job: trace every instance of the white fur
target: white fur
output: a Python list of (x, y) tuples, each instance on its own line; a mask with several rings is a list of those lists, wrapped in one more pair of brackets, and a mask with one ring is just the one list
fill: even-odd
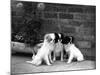
[[(51, 52), (52, 51), (54, 50), (54, 45), (55, 47), (54, 42), (55, 41), (53, 41), (55, 37), (54, 38), (54, 34), (46, 34), (44, 38), (44, 41), (42, 46), (38, 51), (36, 55), (33, 59), (32, 61), (28, 61), (28, 63), (31, 63), (36, 65), (40, 65), (44, 59), (44, 61), (45, 61), (47, 65), (51, 65), (51, 62), (50, 64), (51, 59), (51, 55), (50, 57)], [(51, 42), (50, 40), (49, 42), (47, 37), (49, 37), (49, 41), (51, 38)], [(50, 62), (49, 59), (49, 57), (50, 58)]]
[(83, 61), (84, 59), (83, 55), (79, 49), (73, 44), (68, 43), (70, 44), (66, 45), (64, 45), (65, 49), (65, 50), (69, 55), (69, 57), (67, 63), (71, 63), (74, 57), (75, 59), (76, 57), (77, 61)]
[(53, 57), (53, 61), (56, 61), (56, 57), (60, 55), (61, 55), (61, 61), (63, 61), (63, 45), (59, 40), (58, 43), (55, 44), (54, 55)]

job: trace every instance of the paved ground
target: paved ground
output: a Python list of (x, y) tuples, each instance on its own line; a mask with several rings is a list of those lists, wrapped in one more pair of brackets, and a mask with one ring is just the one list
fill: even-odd
[(82, 70), (91, 69), (95, 69), (95, 60), (87, 60), (80, 62), (74, 62), (70, 64), (68, 64), (65, 62), (56, 61), (55, 63), (50, 66), (45, 65), (37, 66), (30, 64), (29, 64), (25, 62), (31, 60), (31, 55), (26, 55), (28, 54), (22, 55), (23, 54), (19, 54), (17, 55), (12, 55), (11, 66), (11, 73), (30, 73), (45, 72), (50, 72), (54, 71), (52, 72), (57, 71), (62, 71), (77, 70)]

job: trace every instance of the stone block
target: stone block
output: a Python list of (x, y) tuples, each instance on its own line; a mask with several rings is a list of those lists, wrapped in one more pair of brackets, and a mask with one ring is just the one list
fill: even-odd
[(81, 48), (91, 48), (91, 42), (87, 41), (77, 41), (77, 43), (80, 49)]
[(49, 13), (44, 13), (44, 18), (56, 18), (57, 20), (57, 13), (53, 13), (52, 11), (52, 13), (48, 12)]
[(73, 14), (69, 14), (63, 13), (59, 13), (59, 18), (62, 19), (73, 19)]
[(65, 33), (75, 33), (75, 28), (73, 27), (62, 27), (62, 31)]
[(85, 8), (85, 12), (88, 13), (96, 13), (96, 6), (93, 6)]
[(74, 14), (74, 19), (81, 20), (87, 20), (89, 16), (87, 14), (77, 13), (78, 14)]
[(76, 13), (74, 12), (83, 13), (84, 12), (83, 8), (79, 7), (69, 7), (68, 10), (68, 12), (71, 12)]

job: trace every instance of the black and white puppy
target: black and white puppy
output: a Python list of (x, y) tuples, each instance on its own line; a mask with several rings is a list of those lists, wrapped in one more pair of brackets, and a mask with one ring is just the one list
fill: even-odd
[(63, 46), (62, 41), (63, 37), (64, 37), (62, 33), (55, 33), (55, 35), (57, 38), (56, 37), (57, 42), (56, 42), (54, 51), (53, 52), (53, 61), (56, 61), (56, 57), (59, 56), (60, 56), (60, 60), (63, 61)]
[(77, 61), (83, 61), (84, 60), (84, 56), (83, 55), (79, 49), (80, 48), (77, 48), (73, 42), (73, 37), (68, 36), (64, 37), (64, 38), (62, 42), (64, 44), (64, 48), (67, 53), (68, 53), (69, 57), (67, 63), (71, 63), (74, 57), (75, 59), (76, 57)]
[(48, 65), (51, 65), (50, 61), (52, 61), (51, 58), (51, 52), (54, 50), (55, 46), (55, 37), (54, 33), (49, 33), (51, 34), (47, 34), (44, 36), (44, 40), (42, 45), (40, 49), (39, 47), (37, 54), (34, 56), (32, 61), (28, 61), (26, 62), (31, 63), (37, 65), (39, 65), (43, 62), (41, 61), (46, 61), (44, 62)]

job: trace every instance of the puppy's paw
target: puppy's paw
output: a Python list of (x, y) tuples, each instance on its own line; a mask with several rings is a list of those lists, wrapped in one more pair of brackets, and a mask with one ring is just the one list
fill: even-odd
[(47, 65), (49, 66), (53, 64), (48, 63)]
[(64, 61), (62, 58), (61, 61)]
[(53, 63), (55, 62), (52, 60), (50, 60), (51, 65)]
[(83, 61), (84, 60), (83, 56), (82, 58), (77, 58), (77, 61)]
[(57, 59), (53, 59), (53, 62), (57, 61), (55, 60)]
[(51, 64), (55, 62), (53, 61), (52, 61)]
[(68, 61), (67, 64), (72, 63)]
[(53, 64), (48, 64), (48, 66), (51, 66)]

